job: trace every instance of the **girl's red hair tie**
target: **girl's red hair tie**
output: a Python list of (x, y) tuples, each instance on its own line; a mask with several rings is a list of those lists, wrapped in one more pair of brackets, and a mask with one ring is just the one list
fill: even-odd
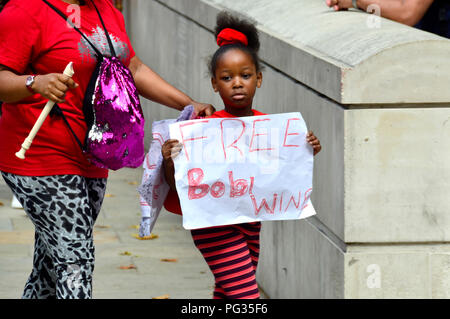
[(220, 46), (229, 45), (227, 44), (241, 43), (246, 46), (248, 45), (248, 40), (246, 35), (239, 31), (229, 28), (225, 28), (218, 34), (217, 39), (217, 44)]

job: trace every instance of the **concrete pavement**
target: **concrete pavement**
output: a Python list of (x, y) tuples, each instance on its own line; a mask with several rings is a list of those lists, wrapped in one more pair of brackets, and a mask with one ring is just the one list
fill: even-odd
[[(153, 232), (158, 238), (150, 240), (140, 240), (134, 237), (139, 232), (136, 228), (140, 221), (140, 214), (139, 198), (136, 189), (141, 182), (142, 169), (123, 169), (116, 172), (110, 172), (105, 200), (94, 230), (94, 237), (96, 248), (96, 261), (93, 282), (93, 297), (100, 299), (118, 298), (122, 299), (161, 298), (181, 299), (188, 298), (211, 298), (214, 283), (213, 278), (206, 263), (195, 247), (189, 232), (182, 227), (181, 217), (162, 210)], [(32, 268), (33, 243), (34, 239), (34, 227), (22, 209), (11, 209), (12, 193), (1, 178), (0, 186), (0, 299), (15, 299), (21, 296), (25, 282)]]

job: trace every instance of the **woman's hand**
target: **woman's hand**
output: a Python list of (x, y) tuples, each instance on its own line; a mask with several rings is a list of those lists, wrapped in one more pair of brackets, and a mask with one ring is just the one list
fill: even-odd
[[(31, 87), (34, 92), (39, 94), (45, 98), (57, 102), (64, 102), (63, 98), (68, 89), (75, 88), (79, 86), (69, 77), (61, 73), (51, 73), (53, 74), (39, 75), (35, 76), (35, 80)], [(31, 96), (31, 94), (25, 85), (28, 75), (18, 75), (13, 70), (1, 65), (0, 66), (0, 101), (8, 103), (14, 103), (19, 102), (25, 98)]]
[(204, 117), (212, 115), (216, 110), (215, 111), (215, 107), (210, 104), (201, 103), (193, 101), (190, 103), (194, 106), (194, 110), (195, 112), (198, 117)]
[(321, 151), (321, 147), (322, 148), (319, 140), (314, 134), (312, 131), (309, 131), (306, 137), (307, 141), (313, 148), (314, 153), (313, 154), (314, 156)]
[(65, 74), (51, 73), (52, 74), (41, 75), (37, 75), (33, 84), (31, 88), (35, 93), (38, 93), (45, 98), (53, 101), (57, 103), (63, 103), (66, 92), (70, 89), (78, 87), (78, 84), (72, 79)]

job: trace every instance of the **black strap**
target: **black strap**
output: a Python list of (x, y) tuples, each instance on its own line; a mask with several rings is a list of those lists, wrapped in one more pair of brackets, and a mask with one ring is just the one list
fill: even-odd
[(80, 148), (84, 153), (85, 149), (83, 146), (83, 145), (73, 130), (67, 119), (58, 104), (55, 103), (50, 114), (52, 115), (56, 115), (61, 116), (63, 120), (71, 132)]
[[(57, 8), (46, 0), (42, 0), (51, 8), (66, 21), (86, 40), (96, 53), (97, 59), (100, 62), (103, 56), (103, 55), (81, 31), (68, 19), (68, 17)], [(51, 111), (51, 115), (57, 115), (61, 116), (63, 120), (71, 132), (80, 148), (85, 153), (85, 148), (75, 133), (72, 128), (60, 107), (56, 103)], [(91, 2), (95, 9), (99, 17), (101, 22), (110, 48), (110, 52), (113, 57), (116, 57), (116, 53), (108, 32), (99, 11), (92, 0)]]
[(98, 15), (101, 22), (107, 39), (110, 49), (111, 52), (110, 52), (113, 57), (116, 57), (116, 53), (113, 45), (108, 32), (105, 25), (103, 20), (98, 9), (95, 4), (93, 0), (91, 0), (91, 2), (97, 12)]
[[(96, 53), (97, 59), (101, 60), (101, 59), (103, 55), (92, 43), (84, 34), (81, 30), (74, 25), (66, 15), (53, 5), (46, 0), (42, 0), (59, 15), (68, 23), (86, 40)], [(93, 2), (92, 0), (91, 1), (98, 15), (102, 25), (110, 48), (111, 54), (114, 58), (116, 55), (115, 50), (114, 48), (108, 32), (106, 28), (102, 18), (97, 8)]]

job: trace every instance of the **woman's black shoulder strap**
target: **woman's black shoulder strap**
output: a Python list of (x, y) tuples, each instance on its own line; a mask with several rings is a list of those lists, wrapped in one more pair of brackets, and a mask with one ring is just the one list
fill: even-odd
[(102, 18), (98, 9), (93, 0), (91, 0), (91, 2), (95, 9), (98, 15), (103, 27), (105, 34), (106, 37), (110, 48), (111, 54), (114, 57), (116, 57), (116, 53), (113, 45), (108, 32), (106, 28), (105, 24)]
[(44, 2), (52, 9), (72, 26), (77, 32), (81, 34), (81, 35), (89, 44), (92, 47), (96, 54), (98, 59), (101, 59), (103, 55), (102, 54), (82, 32), (73, 24), (67, 16), (52, 4), (47, 1), (48, 0), (43, 0), (43, 2)]
[[(77, 32), (81, 34), (83, 38), (87, 41), (94, 50), (96, 53), (98, 59), (100, 60), (103, 55), (102, 54), (92, 43), (72, 22), (68, 17), (57, 8), (46, 0), (42, 0), (57, 13), (73, 27)], [(98, 15), (105, 33), (105, 36), (107, 40), (110, 50), (111, 56), (115, 57), (116, 53), (110, 37), (105, 24), (102, 18), (98, 9), (93, 1), (91, 0), (91, 2), (96, 11)]]
[(66, 125), (69, 129), (71, 133), (75, 139), (80, 148), (82, 152), (85, 152), (86, 149), (85, 148), (80, 140), (73, 130), (67, 119), (59, 105), (55, 103), (50, 114), (51, 115), (56, 115), (61, 116)]

